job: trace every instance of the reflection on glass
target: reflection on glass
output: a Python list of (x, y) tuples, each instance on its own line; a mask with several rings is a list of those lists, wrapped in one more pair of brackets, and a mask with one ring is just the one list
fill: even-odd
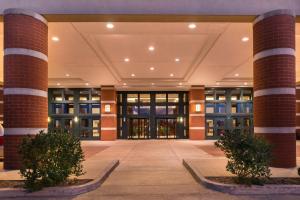
[(97, 119), (93, 119), (93, 128), (99, 128), (100, 127), (99, 124), (99, 120)]
[(179, 94), (168, 94), (168, 102), (171, 103), (178, 103), (179, 99)]
[(207, 132), (206, 135), (209, 136), (213, 136), (214, 135), (214, 131), (213, 126), (214, 128), (213, 121), (212, 119), (206, 119), (206, 128)]
[(244, 118), (244, 126), (245, 128), (249, 128), (250, 126), (250, 119), (248, 118)]
[(219, 136), (223, 134), (224, 134), (225, 128), (225, 119), (216, 119), (217, 136), (218, 135)]
[(140, 102), (143, 103), (150, 103), (150, 94), (140, 94)]
[(62, 101), (63, 100), (62, 95), (62, 94), (61, 90), (57, 91), (53, 91), (53, 100), (56, 101)]
[(226, 111), (226, 104), (224, 103), (217, 103), (216, 106), (216, 112), (219, 113), (225, 113)]
[(79, 100), (81, 101), (85, 101), (89, 100), (89, 91), (80, 91), (80, 95)]
[(93, 129), (93, 137), (99, 137), (100, 136), (99, 131), (98, 129)]
[(240, 100), (241, 93), (240, 95), (241, 91), (239, 90), (234, 90), (233, 92), (232, 90), (231, 96), (231, 100)]
[(62, 110), (63, 112), (62, 108), (62, 104), (54, 104), (54, 113), (57, 114), (62, 114)]
[(216, 91), (216, 100), (223, 100), (221, 101), (225, 100), (225, 91), (223, 90), (219, 91)]
[(178, 106), (176, 105), (170, 106), (169, 104), (168, 109), (168, 115), (173, 115), (178, 114)]
[(89, 132), (91, 131), (87, 130), (81, 130), (80, 133), (80, 137), (83, 138), (88, 138), (89, 136)]
[(232, 118), (232, 126), (233, 128), (237, 128), (240, 127), (241, 124), (240, 123), (238, 118)]
[(252, 103), (248, 102), (250, 103), (246, 103), (245, 106), (245, 112), (248, 113), (252, 113)]
[(140, 119), (130, 119), (129, 122), (130, 120), (129, 128), (130, 132), (130, 136), (129, 137), (133, 139), (140, 139), (149, 138), (149, 119), (146, 119), (142, 118)]
[(60, 128), (61, 127), (60, 122), (60, 120), (56, 119), (54, 121), (54, 127), (56, 128)]
[(140, 106), (140, 115), (150, 115), (150, 106)]
[(177, 125), (176, 119), (168, 119), (168, 138), (176, 138), (176, 123)]
[(138, 106), (127, 106), (127, 114), (130, 115), (138, 115)]
[(206, 113), (214, 113), (214, 104), (206, 104)]
[(156, 115), (166, 115), (167, 114), (166, 111), (166, 106), (156, 106)]
[(92, 104), (92, 114), (100, 114), (100, 105), (98, 104)]
[(155, 94), (155, 98), (157, 103), (167, 102), (166, 101), (166, 94), (164, 93), (162, 94)]
[(87, 128), (89, 126), (89, 122), (88, 119), (81, 119), (81, 124), (80, 122), (81, 127), (83, 127)]
[(231, 109), (231, 113), (242, 113), (242, 103), (232, 103)]
[(100, 91), (96, 90), (92, 90), (92, 101), (99, 101), (100, 99)]
[(71, 129), (72, 127), (73, 120), (71, 119), (65, 119), (65, 123), (64, 128), (67, 129)]
[(79, 104), (79, 113), (82, 114), (88, 114), (88, 109), (89, 111), (88, 107), (88, 104)]
[(130, 103), (137, 103), (138, 101), (138, 94), (127, 94), (127, 102)]
[(64, 113), (67, 114), (74, 114), (74, 104), (65, 104)]
[(214, 100), (214, 96), (210, 95), (206, 95), (205, 99), (206, 97), (206, 100)]

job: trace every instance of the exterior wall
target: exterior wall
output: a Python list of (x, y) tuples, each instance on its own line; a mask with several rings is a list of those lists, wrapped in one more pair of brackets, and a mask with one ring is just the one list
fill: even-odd
[(46, 20), (39, 14), (24, 10), (18, 9), (10, 9), (5, 11), (4, 22), (4, 111), (4, 125), (5, 129), (4, 144), (4, 169), (16, 169), (20, 168), (20, 158), (18, 152), (19, 145), (23, 138), (27, 135), (33, 136), (41, 130), (46, 130), (48, 125), (47, 123), (48, 109), (47, 99), (48, 65), (48, 29)]
[[(205, 138), (205, 104), (204, 106), (205, 100), (205, 90), (204, 86), (192, 86), (191, 90), (190, 88), (189, 99), (189, 139), (194, 140), (204, 140)], [(196, 111), (196, 104), (200, 105), (200, 111)]]
[(300, 140), (300, 85), (298, 82), (296, 89), (296, 139), (299, 140)]
[[(101, 140), (113, 140), (117, 139), (117, 121), (116, 96), (116, 92), (114, 88), (112, 87), (101, 87)], [(110, 111), (106, 110), (105, 108), (106, 106), (110, 108)]]
[(254, 133), (267, 139), (273, 146), (273, 157), (272, 166), (277, 167), (282, 167), (287, 168), (296, 166), (296, 143), (295, 138), (296, 115), (295, 76), (295, 19), (291, 11), (285, 10), (278, 10), (267, 13), (256, 18), (253, 25), (254, 41), (254, 95)]

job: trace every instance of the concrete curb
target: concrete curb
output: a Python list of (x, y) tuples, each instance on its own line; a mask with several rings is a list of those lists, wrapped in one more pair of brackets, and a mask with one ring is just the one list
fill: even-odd
[(1, 188), (0, 191), (0, 198), (24, 197), (58, 197), (73, 196), (88, 192), (94, 190), (100, 186), (109, 176), (113, 171), (119, 164), (119, 160), (114, 160), (109, 163), (101, 174), (99, 178), (94, 179), (94, 180), (82, 185), (73, 186), (59, 187), (54, 187), (44, 188), (43, 190), (35, 192), (30, 193), (25, 190), (26, 189), (16, 188)]
[(183, 164), (186, 168), (191, 174), (197, 182), (210, 189), (225, 193), (233, 194), (238, 195), (258, 195), (279, 194), (300, 195), (300, 185), (278, 185), (270, 184), (262, 186), (252, 185), (254, 186), (249, 186), (233, 184), (225, 184), (212, 181), (205, 178), (195, 167), (191, 161), (183, 159)]

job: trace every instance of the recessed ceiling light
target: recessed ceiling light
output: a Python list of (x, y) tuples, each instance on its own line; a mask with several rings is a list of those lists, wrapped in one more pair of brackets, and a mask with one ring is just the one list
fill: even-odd
[(155, 83), (151, 83), (151, 85), (155, 85)]
[(218, 82), (216, 82), (216, 85), (220, 85), (220, 83)]
[(234, 75), (237, 77), (240, 75), (237, 73)]
[(148, 68), (152, 71), (154, 71), (156, 69), (153, 67)]
[(179, 85), (183, 85), (180, 81)]
[(191, 23), (187, 26), (191, 29), (195, 29), (196, 28), (196, 24), (192, 23)]
[(135, 74), (131, 74), (132, 77), (135, 77)]
[(124, 60), (125, 62), (129, 62), (131, 60), (129, 58), (125, 58)]
[(249, 41), (249, 37), (245, 36), (244, 38), (243, 36), (241, 40), (243, 41), (241, 42), (245, 42)]
[(172, 73), (169, 75), (172, 77), (175, 75)]
[(175, 58), (175, 62), (179, 62), (181, 60), (179, 58)]
[(155, 47), (153, 46), (149, 46), (148, 49), (150, 51), (154, 51), (155, 49)]
[(66, 72), (65, 76), (68, 77), (71, 75), (67, 73)]
[(62, 84), (58, 83), (56, 85), (58, 86)]
[(107, 23), (106, 26), (108, 29), (113, 29), (114, 28), (114, 24), (112, 23)]
[(248, 83), (246, 82), (244, 82), (244, 85), (248, 85)]
[(90, 83), (85, 83), (86, 86), (90, 85), (88, 84)]
[(52, 39), (52, 41), (57, 42), (59, 41), (59, 37), (55, 36), (53, 36)]
[(128, 84), (124, 83), (123, 82), (123, 86), (126, 86)]

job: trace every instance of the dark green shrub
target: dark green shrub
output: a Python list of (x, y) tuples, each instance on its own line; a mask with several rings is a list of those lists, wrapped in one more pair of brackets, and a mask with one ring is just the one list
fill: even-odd
[(79, 139), (70, 134), (61, 132), (53, 133), (46, 133), (42, 131), (34, 137), (25, 137), (20, 147), (20, 152), (22, 159), (22, 167), (20, 170), (21, 175), (25, 178), (25, 186), (29, 191), (33, 191), (41, 189), (44, 187), (54, 186), (65, 182), (70, 175), (79, 176), (83, 174), (83, 170), (82, 161), (84, 161), (84, 156)]
[(271, 160), (271, 146), (262, 138), (251, 134), (243, 133), (239, 130), (229, 131), (227, 130), (220, 138), (215, 144), (219, 148), (223, 151), (228, 159), (226, 169), (233, 174), (237, 175), (237, 183), (254, 184), (262, 184), (271, 175), (269, 167)]

